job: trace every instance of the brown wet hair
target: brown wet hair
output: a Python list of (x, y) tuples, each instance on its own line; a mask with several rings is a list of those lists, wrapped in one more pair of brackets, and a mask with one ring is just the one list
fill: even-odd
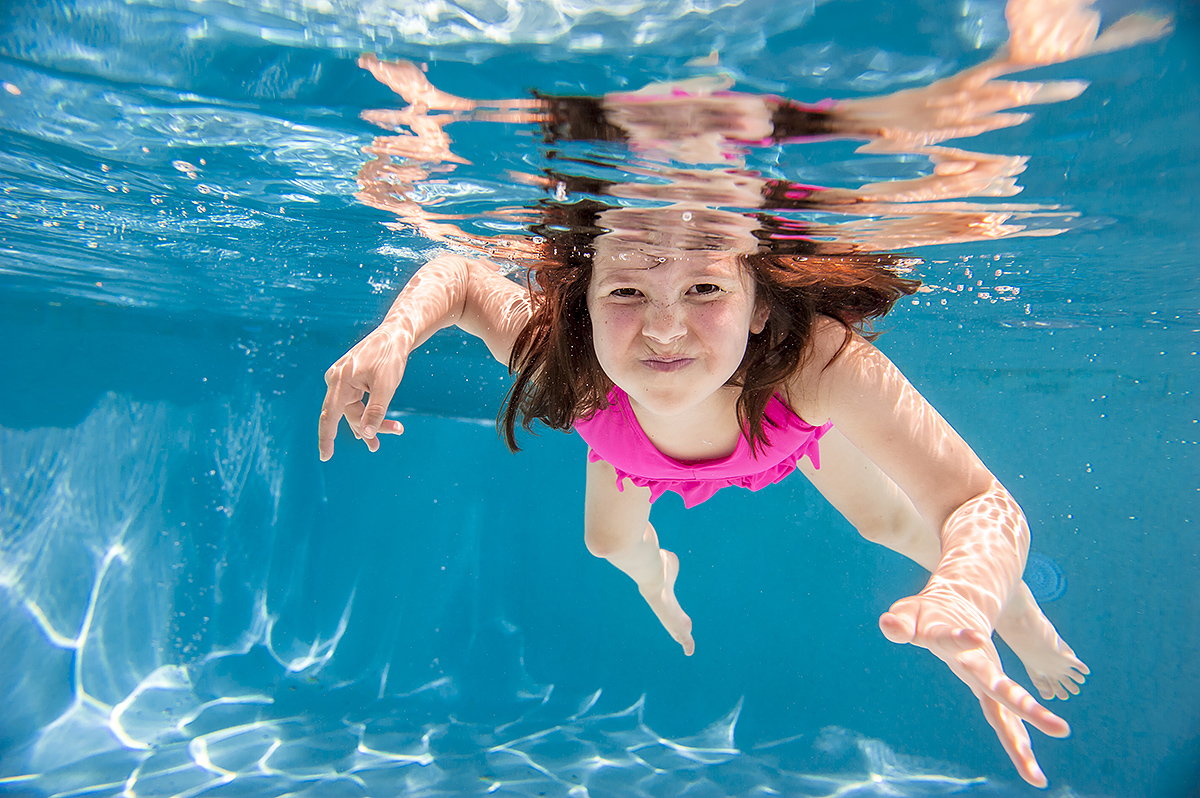
[[(582, 140), (620, 142), (628, 140), (628, 131), (608, 120), (603, 97), (592, 96), (550, 95), (534, 90), (532, 94), (542, 105), (539, 121), (545, 143)], [(781, 142), (794, 138), (838, 136), (843, 127), (833, 109), (819, 108), (780, 98), (763, 98), (773, 109), (771, 115), (772, 132), (770, 139), (774, 142)]]

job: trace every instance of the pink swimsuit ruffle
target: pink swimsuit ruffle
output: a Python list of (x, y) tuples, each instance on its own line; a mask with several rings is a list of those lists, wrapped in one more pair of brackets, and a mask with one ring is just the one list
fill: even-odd
[(831, 422), (815, 427), (802, 420), (778, 397), (772, 398), (765, 412), (765, 428), (770, 444), (754, 458), (744, 436), (740, 439), (734, 452), (726, 458), (691, 462), (680, 461), (659, 452), (640, 427), (624, 392), (615, 386), (609, 397), (610, 406), (576, 423), (574, 428), (589, 445), (588, 461), (606, 461), (616, 470), (618, 488), (623, 489), (622, 480), (629, 479), (633, 484), (650, 489), (652, 503), (668, 490), (678, 493), (689, 508), (705, 501), (723, 487), (738, 486), (756, 491), (782, 480), (795, 470), (800, 459), (806, 456), (819, 469), (819, 440), (832, 426)]

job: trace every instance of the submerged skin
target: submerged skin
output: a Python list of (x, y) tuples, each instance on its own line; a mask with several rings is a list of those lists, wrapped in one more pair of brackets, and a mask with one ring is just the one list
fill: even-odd
[[(838, 356), (844, 328), (828, 319), (818, 324), (810, 356), (782, 392), (794, 411), (811, 424), (835, 423), (822, 442), (822, 469), (801, 468), (819, 490), (865, 535), (929, 568), (934, 573), (920, 594), (897, 601), (879, 622), (887, 639), (928, 649), (976, 694), (986, 717), (1024, 780), (1039, 787), (1048, 783), (1034, 758), (1025, 722), (1054, 737), (1069, 735), (1069, 727), (1004, 673), (990, 634), (998, 629), (1022, 659), (1043, 696), (1074, 694), (1088, 671), (1043, 616), (1020, 579), (1028, 546), (1028, 527), (1019, 506), (957, 434), (874, 346), (857, 336)], [(740, 436), (735, 409), (737, 390), (724, 384), (740, 362), (749, 335), (763, 327), (767, 311), (755, 298), (753, 284), (732, 255), (689, 253), (677, 258), (621, 259), (622, 249), (599, 246), (588, 296), (597, 356), (607, 375), (630, 396), (630, 404), (650, 440), (667, 455), (691, 460), (728, 456)], [(372, 452), (379, 448), (378, 434), (400, 434), (404, 428), (384, 416), (412, 351), (438, 330), (453, 325), (481, 338), (498, 361), (507, 364), (516, 337), (531, 316), (532, 296), (486, 261), (444, 255), (421, 268), (401, 294), (381, 325), (329, 368), (319, 431), (320, 458), (329, 460), (341, 417)], [(674, 595), (679, 559), (661, 547), (650, 519), (650, 491), (627, 482), (619, 491), (611, 464), (588, 463), (584, 534), (588, 548), (630, 576), (662, 625), (690, 656), (695, 648), (691, 621)]]

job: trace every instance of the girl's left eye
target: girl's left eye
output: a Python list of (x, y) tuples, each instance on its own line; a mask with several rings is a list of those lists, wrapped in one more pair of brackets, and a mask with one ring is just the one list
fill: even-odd
[(711, 295), (720, 292), (720, 287), (714, 284), (703, 283), (693, 286), (692, 291), (701, 295)]

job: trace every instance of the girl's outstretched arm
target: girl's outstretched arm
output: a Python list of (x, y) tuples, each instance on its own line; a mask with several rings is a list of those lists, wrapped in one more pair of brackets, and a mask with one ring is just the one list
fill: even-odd
[(364, 441), (372, 452), (378, 449), (377, 433), (399, 434), (404, 430), (398, 422), (384, 419), (388, 405), (402, 378), (408, 356), (438, 330), (454, 325), (482, 339), (499, 362), (507, 364), (515, 339), (531, 316), (531, 297), (529, 291), (501, 275), (494, 264), (484, 260), (442, 255), (423, 266), (411, 279), (395, 301), (381, 324), (326, 370), (327, 391), (321, 411), (319, 426), (319, 450), (322, 461), (332, 457), (338, 424), (344, 415), (355, 436)]
[(844, 328), (828, 319), (817, 327), (812, 356), (789, 386), (793, 407), (807, 422), (817, 424), (830, 418), (841, 433), (900, 487), (924, 519), (939, 532), (942, 552), (928, 584), (918, 595), (897, 601), (879, 622), (889, 640), (923, 646), (943, 660), (980, 700), (984, 713), (1023, 778), (1038, 787), (1047, 783), (1034, 757), (1023, 720), (1051, 736), (1066, 736), (1070, 728), (1005, 674), (990, 638), (997, 618), (1020, 580), (1029, 544), (1029, 530), (1021, 508), (963, 440), (881, 352), (857, 335), (835, 358), (844, 338)]

